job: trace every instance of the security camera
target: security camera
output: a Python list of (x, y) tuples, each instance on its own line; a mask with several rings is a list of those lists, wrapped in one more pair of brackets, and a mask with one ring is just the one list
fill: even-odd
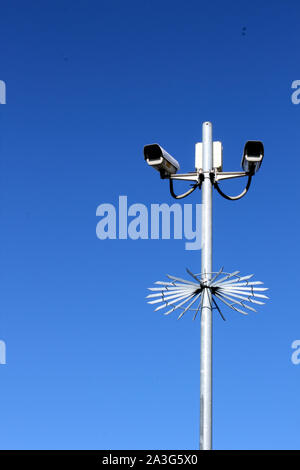
[(259, 169), (261, 165), (264, 155), (264, 147), (262, 142), (258, 141), (247, 141), (245, 145), (242, 160), (241, 165), (245, 172), (252, 174), (256, 173)]
[(144, 146), (144, 157), (147, 163), (158, 171), (159, 171), (162, 178), (166, 178), (172, 174), (174, 174), (178, 171), (180, 167), (178, 162), (158, 144), (152, 144)]

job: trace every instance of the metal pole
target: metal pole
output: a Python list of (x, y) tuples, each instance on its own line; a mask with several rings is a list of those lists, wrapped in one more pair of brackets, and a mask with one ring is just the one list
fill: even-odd
[[(212, 447), (212, 315), (211, 294), (208, 288), (203, 296), (203, 301), (201, 311), (201, 346), (200, 369), (200, 450), (210, 450)], [(202, 279), (207, 281), (211, 279), (212, 265), (212, 185), (209, 172), (213, 169), (213, 155), (212, 124), (209, 122), (204, 122), (202, 128), (203, 152), (203, 162), (204, 180), (202, 184), (202, 258), (201, 266)]]

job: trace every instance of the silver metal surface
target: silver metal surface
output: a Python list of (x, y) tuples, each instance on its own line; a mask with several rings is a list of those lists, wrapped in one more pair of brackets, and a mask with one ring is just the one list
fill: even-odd
[[(205, 289), (201, 309), (201, 328), (200, 361), (200, 449), (209, 451), (212, 447), (212, 309), (211, 292)], [(213, 151), (212, 124), (209, 122), (204, 122), (202, 128), (203, 154), (203, 165), (204, 179), (202, 183), (202, 248), (201, 271), (205, 281), (208, 282), (211, 280), (212, 264), (212, 192), (213, 188), (209, 173), (213, 170)]]

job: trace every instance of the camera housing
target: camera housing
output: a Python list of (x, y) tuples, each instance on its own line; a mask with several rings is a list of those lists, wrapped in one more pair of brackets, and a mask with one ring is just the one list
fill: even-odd
[(262, 141), (247, 141), (244, 147), (243, 157), (242, 158), (241, 165), (244, 171), (248, 173), (253, 174), (257, 172), (261, 166), (264, 155), (264, 147)]
[(159, 144), (155, 143), (144, 146), (144, 157), (149, 166), (154, 168), (159, 171), (162, 178), (166, 178), (171, 175), (176, 173), (180, 167), (178, 162), (165, 150), (159, 145)]

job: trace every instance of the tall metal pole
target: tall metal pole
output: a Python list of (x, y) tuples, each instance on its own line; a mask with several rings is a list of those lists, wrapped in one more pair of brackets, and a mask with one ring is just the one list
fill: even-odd
[[(200, 450), (210, 450), (212, 447), (212, 315), (211, 294), (208, 288), (203, 297), (201, 313), (201, 346), (200, 369)], [(202, 183), (202, 255), (201, 269), (203, 280), (209, 281), (211, 277), (212, 267), (212, 185), (209, 172), (213, 169), (213, 153), (212, 124), (209, 122), (204, 122), (202, 128), (203, 154), (203, 162), (204, 180)]]

